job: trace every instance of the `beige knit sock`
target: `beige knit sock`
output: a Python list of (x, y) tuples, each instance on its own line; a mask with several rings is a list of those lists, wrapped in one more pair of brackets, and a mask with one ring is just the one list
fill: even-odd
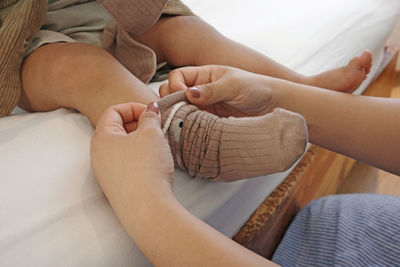
[(215, 181), (230, 181), (269, 174), (286, 170), (303, 154), (307, 143), (307, 128), (304, 118), (298, 114), (281, 109), (276, 109), (271, 113), (260, 117), (238, 118), (220, 118), (210, 113), (200, 110), (195, 106), (187, 103), (184, 90), (162, 98), (157, 103), (161, 111), (163, 131), (168, 134), (168, 138), (175, 164), (182, 169), (188, 171), (191, 176), (211, 179)]

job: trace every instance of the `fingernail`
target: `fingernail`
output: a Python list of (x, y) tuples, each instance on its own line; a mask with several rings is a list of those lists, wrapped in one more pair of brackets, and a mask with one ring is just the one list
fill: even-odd
[(188, 90), (190, 94), (193, 98), (200, 98), (201, 94), (199, 89), (195, 87), (192, 87), (188, 89)]
[(159, 108), (156, 102), (151, 102), (153, 103), (149, 103), (147, 106), (146, 111), (149, 112), (153, 112), (157, 114), (158, 116), (159, 112)]

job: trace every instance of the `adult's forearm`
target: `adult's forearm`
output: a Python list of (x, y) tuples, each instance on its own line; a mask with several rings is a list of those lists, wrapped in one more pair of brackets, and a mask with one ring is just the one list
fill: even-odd
[(172, 195), (161, 198), (155, 196), (148, 200), (144, 200), (145, 205), (139, 205), (138, 210), (134, 217), (126, 218), (120, 218), (125, 228), (138, 246), (155, 266), (270, 266), (275, 266), (275, 264), (248, 250), (226, 237), (191, 214), (182, 207)]
[(266, 79), (266, 85), (276, 87), (278, 106), (301, 114), (305, 117), (309, 130), (309, 138), (312, 143), (345, 155), (349, 156), (390, 172), (400, 174), (400, 100), (394, 99), (351, 95), (293, 83), (276, 79)]

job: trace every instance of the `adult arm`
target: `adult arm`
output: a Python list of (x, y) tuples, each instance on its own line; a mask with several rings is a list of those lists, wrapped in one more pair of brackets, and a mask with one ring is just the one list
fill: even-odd
[(250, 73), (241, 70), (220, 66), (206, 66), (202, 67), (192, 67), (179, 69), (170, 74), (169, 83), (160, 87), (160, 93), (164, 95), (174, 91), (187, 89), (187, 96), (190, 102), (202, 106), (215, 113), (222, 116), (234, 115), (239, 116), (245, 116), (262, 115), (270, 112), (275, 108), (283, 108), (300, 114), (305, 117), (308, 126), (310, 142), (339, 153), (346, 155), (396, 174), (400, 174), (400, 99), (394, 99), (353, 95), (337, 92)]
[(363, 96), (340, 93), (323, 89), (311, 87), (275, 79), (270, 79), (265, 83), (276, 90), (277, 106), (299, 113), (305, 117), (308, 126), (310, 142), (393, 173), (400, 174), (400, 100), (387, 98)]
[(92, 168), (100, 185), (124, 228), (143, 252), (155, 266), (263, 266), (276, 265), (234, 242), (200, 220), (188, 212), (175, 198), (172, 192), (173, 174), (174, 168), (172, 158), (168, 144), (161, 131), (159, 111), (155, 105), (149, 105), (146, 111), (143, 105), (129, 103), (108, 108), (100, 119), (91, 144), (91, 156)]

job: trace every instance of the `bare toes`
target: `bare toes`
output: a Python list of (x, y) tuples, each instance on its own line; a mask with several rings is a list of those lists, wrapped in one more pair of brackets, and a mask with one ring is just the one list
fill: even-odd
[(366, 50), (358, 59), (360, 66), (368, 72), (369, 72), (370, 69), (372, 65), (372, 56), (370, 52), (371, 51)]

